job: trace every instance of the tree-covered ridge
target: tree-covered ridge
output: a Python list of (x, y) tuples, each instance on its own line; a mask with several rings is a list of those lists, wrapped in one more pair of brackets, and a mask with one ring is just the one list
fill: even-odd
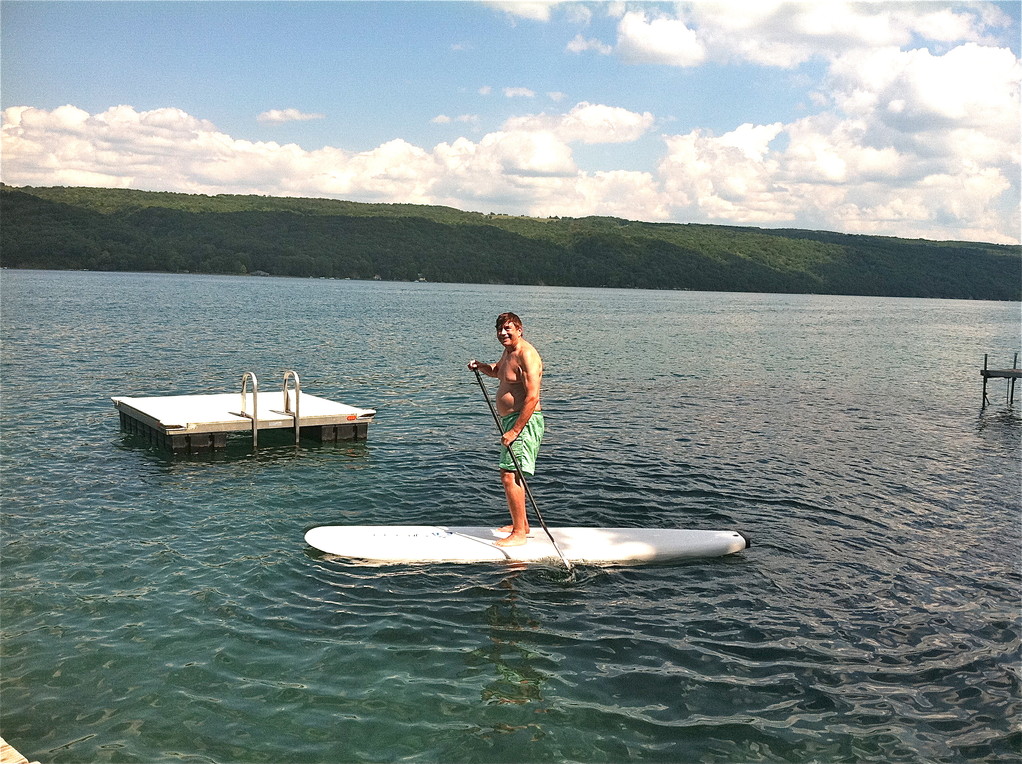
[(0, 189), (0, 262), (4, 267), (221, 273), (266, 273), (289, 276), (523, 284), (963, 298), (1013, 300), (1022, 299), (1022, 247), (966, 242), (939, 242), (797, 230), (778, 230), (694, 224), (647, 223), (603, 217), (542, 219), (466, 212), (448, 207), (399, 204), (366, 204), (338, 200), (229, 195), (215, 196), (94, 188), (4, 188)]

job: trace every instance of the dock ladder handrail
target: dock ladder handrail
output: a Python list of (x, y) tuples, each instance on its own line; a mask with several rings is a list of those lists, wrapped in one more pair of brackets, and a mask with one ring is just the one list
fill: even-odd
[[(254, 372), (248, 371), (243, 374), (242, 380), (241, 399), (241, 408), (240, 415), (252, 420), (253, 449), (257, 448), (258, 434), (258, 381)], [(250, 378), (252, 382), (252, 414), (246, 413), (246, 394), (248, 381)]]
[[(286, 370), (284, 374), (283, 385), (284, 413), (291, 415), (294, 421), (295, 442), (296, 446), (300, 443), (300, 402), (301, 388), (299, 374), (293, 370)], [(294, 381), (294, 409), (291, 408), (288, 382), (292, 377)]]

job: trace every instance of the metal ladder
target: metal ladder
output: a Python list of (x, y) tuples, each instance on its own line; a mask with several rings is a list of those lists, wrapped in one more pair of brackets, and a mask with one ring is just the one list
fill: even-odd
[[(254, 372), (245, 372), (242, 377), (241, 404), (240, 416), (252, 419), (253, 450), (258, 447), (258, 381)], [(248, 381), (250, 378), (252, 382), (252, 414), (246, 413), (246, 394)]]
[[(291, 415), (294, 421), (295, 445), (299, 445), (300, 439), (300, 398), (301, 392), (300, 379), (298, 373), (293, 370), (287, 370), (284, 374), (283, 387), (284, 413)], [(294, 381), (294, 410), (291, 409), (290, 398), (290, 392), (288, 386), (288, 382), (291, 377)]]
[[(254, 372), (248, 371), (243, 374), (241, 385), (241, 404), (240, 415), (252, 421), (253, 449), (258, 448), (258, 379)], [(284, 404), (284, 409), (283, 413), (291, 416), (294, 422), (295, 443), (296, 447), (300, 442), (300, 431), (301, 427), (300, 408), (301, 385), (299, 376), (297, 372), (289, 369), (284, 374), (282, 395)], [(250, 379), (252, 384), (252, 413), (246, 411), (248, 383)], [(291, 406), (291, 390), (288, 383), (293, 378), (294, 388), (294, 407)]]

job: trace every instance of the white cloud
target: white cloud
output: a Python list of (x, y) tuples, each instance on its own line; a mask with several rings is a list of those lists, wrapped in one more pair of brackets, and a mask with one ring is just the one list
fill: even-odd
[(767, 156), (766, 145), (780, 130), (780, 126), (758, 127), (748, 125), (718, 138), (704, 130), (696, 130), (686, 135), (665, 136), (668, 152), (658, 169), (666, 197), (666, 203), (675, 213), (683, 211), (688, 219), (718, 222), (722, 220), (752, 224), (781, 223), (789, 219), (790, 211), (784, 204), (781, 191), (773, 181), (778, 169), (777, 159)]
[(546, 22), (550, 20), (552, 7), (557, 4), (556, 0), (552, 2), (501, 0), (495, 0), (488, 4), (512, 16), (529, 20)]
[[(616, 3), (611, 14), (619, 20), (616, 52), (627, 64), (690, 67), (712, 60), (792, 69), (814, 58), (828, 66), (825, 82), (808, 95), (808, 104), (820, 111), (788, 125), (743, 126), (718, 137), (705, 129), (663, 138), (668, 150), (659, 167), (659, 180), (673, 219), (797, 224), (843, 230), (952, 238), (984, 237), (998, 242), (1019, 240), (1019, 61), (1011, 51), (992, 42), (1010, 19), (993, 4), (952, 5), (925, 3), (772, 2), (765, 0), (675, 4), (673, 13)], [(590, 46), (580, 34), (569, 45), (569, 51), (582, 52)], [(953, 179), (958, 179), (952, 202), (940, 194), (948, 194)]]
[(558, 194), (546, 200), (542, 207), (532, 214), (547, 216), (553, 215), (571, 217), (579, 217), (591, 215), (613, 216), (627, 219), (660, 220), (669, 220), (669, 211), (664, 205), (664, 198), (654, 177), (650, 173), (633, 171), (613, 170), (580, 175), (570, 184), (558, 189)]
[(560, 6), (564, 11), (565, 18), (571, 23), (581, 26), (587, 26), (592, 20), (593, 16), (593, 12), (589, 5), (579, 2), (568, 2)]
[(622, 108), (581, 102), (564, 115), (531, 115), (512, 118), (505, 123), (504, 129), (524, 131), (543, 131), (557, 135), (564, 143), (579, 142), (589, 144), (612, 143), (623, 143), (635, 141), (647, 132), (653, 124), (654, 118), (650, 112), (639, 114)]
[(632, 63), (659, 64), (683, 67), (695, 66), (705, 60), (707, 51), (695, 32), (688, 28), (682, 20), (660, 17), (649, 19), (644, 12), (626, 12), (618, 24), (618, 52), (625, 61)]
[(789, 142), (787, 149), (779, 158), (783, 159), (783, 178), (790, 183), (844, 184), (850, 187), (883, 180), (895, 187), (903, 185), (903, 180), (909, 173), (910, 158), (900, 152), (893, 146), (870, 146), (867, 139), (868, 123), (856, 120), (842, 120), (830, 115), (822, 115), (801, 120), (787, 127), (785, 132)]
[[(141, 111), (121, 105), (94, 115), (70, 105), (51, 110), (15, 106), (2, 112), (3, 182), (15, 185), (84, 185), (207, 193), (248, 193), (450, 205), (465, 209), (546, 216), (615, 215), (632, 219), (786, 226), (893, 235), (1017, 242), (1019, 227), (1018, 63), (1009, 52), (968, 43), (939, 54), (892, 49), (839, 56), (826, 85), (831, 94), (822, 110), (789, 123), (743, 124), (719, 135), (703, 128), (661, 137), (664, 154), (651, 172), (607, 166), (595, 171), (580, 170), (573, 155), (573, 145), (622, 146), (649, 137), (656, 116), (609, 105), (583, 102), (558, 113), (517, 116), (476, 140), (463, 137), (428, 148), (397, 139), (358, 154), (330, 146), (310, 152), (295, 144), (245, 141), (224, 133), (211, 123), (174, 108)], [(476, 124), (476, 114), (435, 116), (437, 125)], [(945, 82), (945, 99), (933, 83)]]
[(276, 123), (297, 122), (324, 119), (326, 115), (315, 113), (304, 113), (297, 109), (289, 108), (281, 110), (276, 109), (263, 112), (257, 116), (257, 120), (261, 122)]
[(903, 51), (891, 46), (873, 50), (850, 50), (836, 57), (826, 83), (832, 108), (785, 125), (744, 125), (720, 137), (704, 130), (664, 137), (669, 150), (658, 169), (672, 217), (755, 224), (788, 224), (853, 232), (1017, 242), (1019, 229), (1019, 145), (1018, 132), (1020, 63), (1010, 51), (969, 42), (937, 55), (925, 49)]
[(434, 124), (451, 124), (455, 122), (465, 124), (477, 124), (479, 121), (479, 116), (474, 114), (464, 114), (453, 117), (441, 114), (429, 121)]
[(430, 203), (432, 186), (436, 177), (435, 159), (431, 154), (400, 139), (394, 139), (370, 151), (351, 154), (334, 149), (323, 149), (294, 159), (302, 163), (313, 160), (319, 171), (307, 182), (294, 176), (289, 176), (301, 183), (298, 195), (314, 195), (319, 187), (331, 195), (356, 196), (368, 200), (393, 201), (403, 199), (409, 203)]
[(577, 174), (570, 148), (554, 134), (542, 131), (512, 131), (493, 133), (484, 138), (484, 144), (498, 159), (502, 173), (513, 176), (554, 177), (569, 177)]
[(588, 51), (593, 51), (602, 55), (610, 55), (614, 50), (613, 46), (604, 43), (598, 39), (587, 39), (582, 34), (578, 34), (566, 45), (566, 51), (574, 53), (582, 53)]
[[(18, 185), (91, 185), (150, 188), (153, 183), (168, 183), (183, 191), (191, 190), (194, 185), (189, 173), (191, 157), (198, 155), (214, 156), (227, 140), (211, 123), (193, 117), (178, 109), (167, 108), (138, 113), (129, 106), (117, 106), (95, 116), (69, 105), (49, 112), (29, 107), (16, 107), (3, 110), (3, 134), (4, 178), (19, 177)], [(186, 161), (182, 166), (174, 167), (167, 157), (180, 157)]]
[[(636, 64), (655, 64), (690, 67), (711, 59), (721, 61), (745, 61), (772, 67), (792, 68), (815, 57), (832, 59), (850, 51), (890, 46), (900, 48), (908, 46), (918, 36), (931, 41), (949, 43), (972, 42), (991, 44), (990, 30), (1005, 23), (1005, 15), (992, 4), (975, 4), (954, 8), (928, 3), (850, 3), (833, 0), (826, 2), (782, 2), (778, 0), (733, 0), (718, 2), (708, 1), (678, 4), (675, 17), (662, 12), (652, 19), (644, 12), (619, 10), (617, 50), (625, 62)], [(570, 45), (584, 51), (586, 40), (579, 35)]]
[(524, 97), (527, 98), (534, 98), (536, 94), (534, 91), (524, 87), (508, 87), (503, 90), (505, 97), (510, 98)]
[(1011, 50), (968, 43), (937, 57), (925, 49), (905, 51), (887, 49), (846, 55), (837, 60), (831, 70), (830, 80), (837, 102), (849, 114), (875, 113), (878, 118), (903, 131), (927, 131), (968, 125), (1017, 139), (1019, 90), (1022, 68)]

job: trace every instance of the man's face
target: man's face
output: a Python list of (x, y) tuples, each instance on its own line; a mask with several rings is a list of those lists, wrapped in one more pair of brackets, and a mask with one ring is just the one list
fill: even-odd
[(522, 329), (509, 320), (503, 324), (497, 331), (497, 337), (499, 342), (506, 347), (515, 345), (522, 336)]

